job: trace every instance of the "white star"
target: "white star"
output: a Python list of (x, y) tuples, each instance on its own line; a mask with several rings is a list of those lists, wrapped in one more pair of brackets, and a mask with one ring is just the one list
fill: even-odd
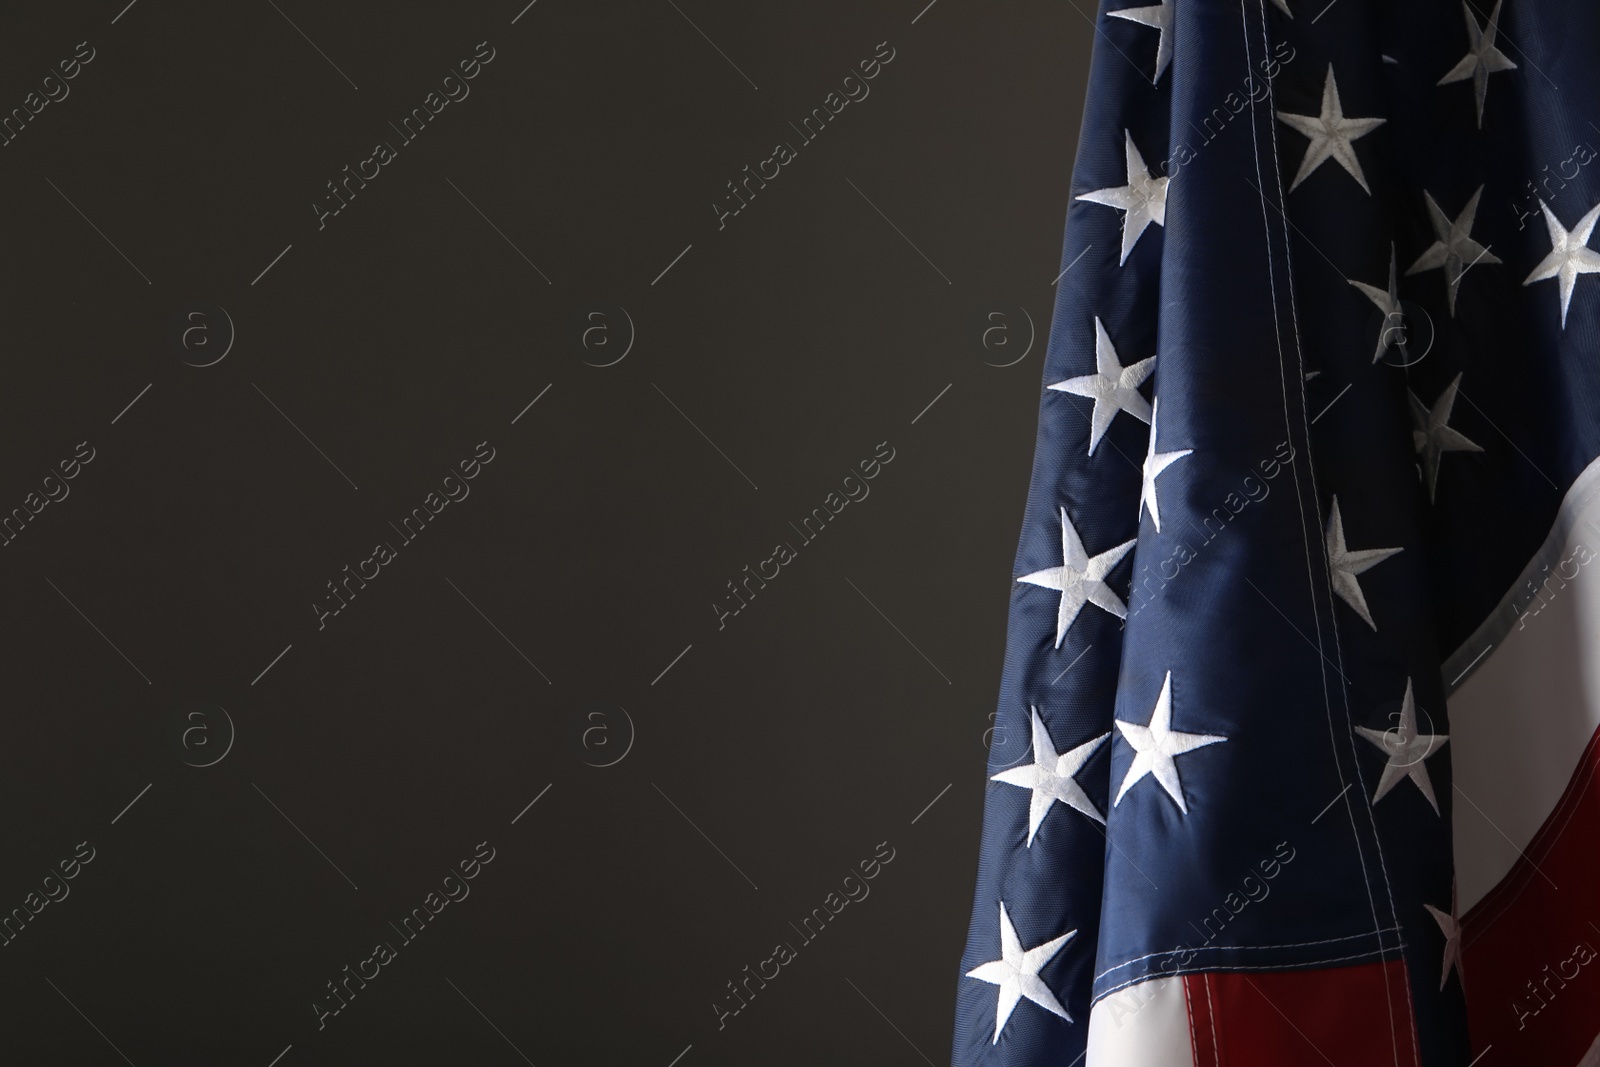
[(1478, 128), (1482, 128), (1488, 80), (1490, 73), (1515, 70), (1518, 66), (1496, 48), (1495, 41), (1498, 29), (1497, 23), (1502, 3), (1497, 1), (1485, 27), (1480, 28), (1469, 4), (1463, 3), (1470, 45), (1468, 52), (1437, 84), (1441, 86), (1471, 79), (1475, 87)]
[(1466, 271), (1478, 263), (1497, 264), (1502, 262), (1470, 236), (1483, 186), (1480, 186), (1469, 200), (1458, 218), (1452, 222), (1438, 206), (1430, 194), (1425, 191), (1424, 196), (1436, 240), (1407, 271), (1408, 276), (1427, 270), (1443, 269), (1447, 280), (1447, 294), (1450, 313), (1454, 315), (1459, 284)]
[[(1384, 313), (1384, 323), (1381, 329), (1373, 360), (1375, 364), (1391, 345), (1399, 350), (1403, 361), (1409, 362), (1409, 356), (1406, 350), (1406, 336), (1404, 328), (1404, 316), (1397, 288), (1397, 265), (1392, 243), (1388, 285), (1386, 290), (1352, 279), (1346, 280), (1365, 295)], [(1398, 340), (1392, 335), (1398, 330)]]
[(1073, 1021), (1038, 973), (1078, 931), (1073, 930), (1029, 950), (1023, 949), (1002, 901), (1000, 907), (1001, 959), (984, 963), (968, 972), (966, 976), (999, 986), (993, 1044), (997, 1044), (1002, 1030), (1019, 1001), (1025, 998), (1069, 1022)]
[(1461, 927), (1455, 915), (1455, 904), (1453, 895), (1451, 911), (1447, 913), (1428, 904), (1423, 905), (1437, 923), (1445, 937), (1440, 989), (1443, 990), (1453, 969), (1459, 977)]
[(1338, 501), (1335, 495), (1332, 503), (1326, 538), (1326, 544), (1333, 590), (1352, 607), (1361, 618), (1376, 632), (1376, 626), (1356, 577), (1382, 561), (1402, 551), (1402, 548), (1351, 550), (1347, 548)]
[(1304, 135), (1311, 141), (1290, 189), (1296, 188), (1327, 159), (1334, 158), (1355, 179), (1364, 191), (1370, 193), (1352, 143), (1387, 121), (1381, 118), (1348, 118), (1344, 115), (1331, 63), (1325, 79), (1320, 115), (1316, 116), (1299, 115), (1280, 111), (1276, 116), (1283, 122)]
[(1420, 734), (1417, 725), (1412, 683), (1408, 677), (1398, 725), (1390, 730), (1379, 730), (1366, 727), (1356, 727), (1358, 733), (1389, 755), (1372, 800), (1375, 804), (1400, 782), (1409, 777), (1438, 815), (1439, 809), (1425, 761), (1448, 742), (1448, 735)]
[(1062, 530), (1063, 565), (1023, 575), (1017, 581), (1060, 592), (1055, 648), (1059, 649), (1066, 633), (1087, 601), (1120, 618), (1126, 618), (1126, 606), (1104, 581), (1111, 570), (1136, 544), (1135, 538), (1091, 558), (1087, 554), (1080, 539), (1063, 506), (1060, 510)]
[(1293, 19), (1293, 15), (1288, 6), (1287, 0), (1272, 0), (1285, 14)]
[(1092, 454), (1120, 409), (1148, 424), (1151, 420), (1151, 406), (1137, 389), (1153, 372), (1154, 356), (1124, 367), (1101, 321), (1095, 316), (1097, 373), (1073, 378), (1050, 385), (1050, 389), (1094, 399), (1088, 455)]
[(1199, 748), (1228, 740), (1222, 736), (1185, 733), (1171, 729), (1172, 704), (1171, 691), (1171, 673), (1169, 669), (1148, 726), (1116, 720), (1116, 726), (1136, 753), (1113, 803), (1115, 807), (1131, 787), (1147, 775), (1153, 775), (1186, 815), (1188, 810), (1175, 761), (1175, 757)]
[(1125, 263), (1139, 237), (1151, 223), (1163, 227), (1169, 177), (1156, 178), (1151, 175), (1129, 132), (1125, 130), (1125, 146), (1127, 185), (1097, 190), (1080, 195), (1076, 199), (1100, 204), (1125, 211), (1120, 264)]
[(1421, 455), (1431, 502), (1435, 501), (1438, 473), (1443, 453), (1454, 451), (1482, 452), (1482, 448), (1448, 425), (1462, 376), (1460, 372), (1441, 394), (1431, 410), (1413, 393), (1408, 391), (1409, 404), (1414, 424), (1413, 435), (1414, 448)]
[(1552, 245), (1552, 250), (1522, 284), (1526, 285), (1558, 276), (1562, 306), (1562, 327), (1564, 330), (1573, 290), (1579, 274), (1600, 272), (1600, 254), (1587, 246), (1600, 214), (1599, 203), (1580, 219), (1571, 231), (1565, 230), (1551, 209), (1541, 200), (1541, 205)]
[(1160, 0), (1157, 5), (1106, 12), (1110, 16), (1124, 19), (1157, 29), (1159, 34), (1158, 38), (1156, 66), (1152, 83), (1158, 82), (1170, 63), (1173, 51), (1170, 36), (1173, 13), (1173, 0)]
[(1106, 821), (1074, 777), (1110, 734), (1103, 734), (1062, 754), (1057, 754), (1052, 740), (1036, 708), (1030, 708), (1034, 764), (1010, 768), (992, 776), (992, 780), (1032, 790), (1030, 802), (1027, 846), (1031, 846), (1038, 830), (1055, 801), (1061, 802), (1102, 824)]
[(1143, 464), (1143, 481), (1140, 500), (1139, 515), (1142, 516), (1147, 505), (1156, 530), (1160, 532), (1160, 519), (1156, 488), (1156, 478), (1177, 460), (1192, 454), (1193, 449), (1157, 453), (1156, 448), (1157, 433), (1156, 422), (1158, 402), (1152, 406), (1151, 425), (1147, 455)]

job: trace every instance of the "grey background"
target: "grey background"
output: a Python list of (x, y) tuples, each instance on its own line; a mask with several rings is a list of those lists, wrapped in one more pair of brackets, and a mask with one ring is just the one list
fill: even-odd
[[(84, 440), (96, 458), (0, 552), (5, 733), (0, 746), (0, 915), (9, 914), (84, 840), (96, 857), (0, 951), (0, 1059), (8, 1063), (133, 1064), (771, 1064), (944, 1062), (976, 859), (985, 747), (1002, 658), (1010, 567), (1027, 487), (1038, 390), (1093, 24), (1071, 1), (742, 4), (705, 0), (309, 4), (304, 0), (117, 0), (8, 8), (0, 38), (0, 111), (15, 107), (84, 39), (97, 55), (0, 155), (6, 354), (0, 400), (0, 514), (10, 513)], [(309, 204), (483, 40), (497, 53), (470, 87), (320, 232)], [(885, 39), (895, 60), (723, 231), (709, 205)], [(496, 859), (323, 1030), (310, 1006), (483, 840)], [(216, 366), (188, 367), (171, 325), (195, 301), (226, 309), (237, 338)], [(497, 456), (410, 546), (389, 530), (485, 439)], [(789, 530), (885, 440), (896, 457), (811, 545)], [(791, 932), (882, 841), (896, 858), (808, 945)], [(721, 630), (711, 604), (783, 539), (799, 557)], [(712, 1002), (782, 940), (799, 956), (720, 1031)], [(399, 556), (320, 631), (311, 604), (384, 539)], [(579, 344), (581, 316), (603, 305), (618, 343), (620, 306), (637, 334), (625, 360)], [(225, 708), (236, 736), (216, 764), (228, 727), (214, 711), (184, 746), (173, 723), (194, 701)]]

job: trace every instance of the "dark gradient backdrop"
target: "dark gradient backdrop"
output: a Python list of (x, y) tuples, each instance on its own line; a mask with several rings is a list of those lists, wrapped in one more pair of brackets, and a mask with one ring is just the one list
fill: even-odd
[[(7, 6), (0, 35), (5, 355), (0, 393), (0, 613), (5, 729), (0, 745), (0, 1063), (32, 1065), (787, 1064), (944, 1062), (975, 865), (984, 765), (1092, 24), (1070, 1), (733, 4), (726, 0), (389, 2), (102, 0)], [(741, 209), (726, 186), (748, 167), (772, 176)], [(802, 120), (833, 94), (838, 113), (808, 142)]]

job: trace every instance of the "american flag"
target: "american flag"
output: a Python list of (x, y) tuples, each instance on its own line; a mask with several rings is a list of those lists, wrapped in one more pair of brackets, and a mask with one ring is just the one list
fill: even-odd
[(1041, 398), (1035, 463), (1016, 563), (973, 912), (957, 985), (956, 1065), (1150, 1067), (1289, 1065), (1600, 1065), (1600, 754), (1600, 377), (1600, 165), (1600, 4), (1587, 0), (1108, 0), (1101, 5)]

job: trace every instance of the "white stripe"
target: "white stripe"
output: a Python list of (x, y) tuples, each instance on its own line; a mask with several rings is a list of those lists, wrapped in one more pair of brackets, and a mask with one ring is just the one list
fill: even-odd
[(1600, 1038), (1598, 1036), (1585, 1055), (1575, 1067), (1600, 1067)]
[(1193, 1067), (1195, 1062), (1190, 1036), (1189, 1012), (1183, 977), (1163, 977), (1127, 987), (1096, 1002), (1090, 1011), (1085, 1067)]
[[(1600, 635), (1600, 461), (1596, 461), (1577, 480), (1563, 502), (1549, 537), (1494, 614), (1451, 660), (1454, 664), (1480, 652), (1484, 644), (1498, 636), (1498, 641), (1449, 698), (1450, 760), (1459, 794), (1453, 812), (1459, 908), (1464, 912), (1480, 900), (1509, 872), (1566, 791), (1582, 753), (1600, 725), (1600, 675), (1593, 652)], [(1527, 583), (1534, 578), (1537, 597)]]
[[(1533, 580), (1536, 585), (1567, 556), (1566, 548), (1576, 528), (1581, 527), (1585, 518), (1594, 522), (1594, 502), (1600, 495), (1600, 460), (1595, 460), (1579, 475), (1565, 495), (1547, 538), (1496, 607), (1469, 638), (1448, 658), (1442, 668), (1448, 691), (1453, 693), (1462, 680), (1457, 676), (1474, 666), (1483, 649), (1498, 642), (1520, 622), (1520, 612), (1530, 610), (1527, 581)], [(1586, 545), (1600, 550), (1600, 544), (1591, 539)], [(1541, 604), (1536, 601), (1531, 604), (1531, 610), (1537, 610)]]

